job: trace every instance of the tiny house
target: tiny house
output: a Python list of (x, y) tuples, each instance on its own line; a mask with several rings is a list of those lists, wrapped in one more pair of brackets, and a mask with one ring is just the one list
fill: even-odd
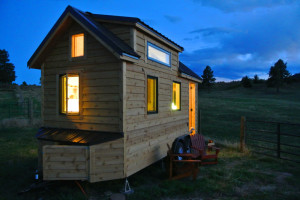
[(179, 55), (183, 48), (137, 18), (94, 14), (68, 6), (29, 60), (28, 67), (41, 70), (42, 97), (42, 117), (43, 125), (36, 135), (39, 145), (39, 170), (43, 173), (43, 180), (85, 180), (92, 182), (125, 178), (133, 174), (166, 156), (167, 152), (167, 143), (171, 144), (175, 138), (188, 133), (191, 127), (197, 128), (198, 85), (201, 81), (199, 76), (179, 61)]

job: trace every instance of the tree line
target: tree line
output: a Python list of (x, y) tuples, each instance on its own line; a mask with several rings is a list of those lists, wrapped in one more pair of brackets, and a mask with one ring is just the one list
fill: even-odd
[[(257, 84), (266, 83), (268, 87), (275, 87), (277, 92), (279, 92), (279, 88), (285, 83), (290, 83), (295, 82), (300, 80), (300, 74), (296, 74), (292, 76), (287, 69), (287, 63), (285, 62), (281, 59), (279, 59), (274, 65), (270, 67), (269, 74), (269, 76), (267, 80), (260, 79), (257, 74), (252, 78), (245, 76), (241, 79), (241, 83), (243, 87), (247, 88), (251, 88), (253, 84)], [(209, 89), (215, 82), (215, 80), (213, 72), (210, 66), (205, 66), (207, 67), (203, 70), (203, 74), (201, 75), (202, 79), (202, 87), (205, 88)]]

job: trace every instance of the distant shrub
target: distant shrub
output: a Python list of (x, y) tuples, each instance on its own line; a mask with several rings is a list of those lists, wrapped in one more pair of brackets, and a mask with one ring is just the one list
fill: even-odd
[(251, 88), (252, 86), (251, 80), (247, 77), (249, 76), (246, 76), (242, 78), (241, 82), (243, 86), (243, 87), (247, 88)]

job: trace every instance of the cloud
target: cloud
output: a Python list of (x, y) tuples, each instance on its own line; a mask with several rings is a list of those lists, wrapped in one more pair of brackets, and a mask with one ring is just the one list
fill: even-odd
[(205, 37), (207, 36), (211, 36), (219, 34), (226, 34), (236, 32), (238, 32), (238, 30), (228, 28), (220, 27), (210, 27), (212, 28), (207, 28), (197, 29), (190, 32), (191, 33), (198, 33)]
[(194, 2), (199, 3), (203, 6), (212, 7), (216, 8), (223, 11), (224, 12), (248, 12), (258, 8), (269, 8), (278, 6), (289, 5), (295, 3), (299, 3), (299, 1), (295, 0), (225, 0), (227, 1), (219, 0), (193, 0)]
[[(208, 44), (212, 41), (218, 44), (207, 48), (200, 48), (191, 52), (183, 52), (180, 58), (183, 62), (189, 66), (199, 74), (202, 74), (203, 70), (206, 65), (210, 65), (215, 72), (215, 76), (233, 79), (237, 79), (245, 75), (252, 76), (256, 73), (265, 77), (268, 72), (270, 67), (280, 58), (288, 63), (288, 70), (292, 73), (300, 72), (300, 27), (298, 23), (300, 20), (299, 6), (292, 6), (272, 9), (272, 12), (264, 12), (248, 17), (237, 17), (234, 27), (219, 27), (199, 29), (191, 32), (202, 36), (202, 41)], [(207, 39), (208, 35), (212, 40)], [(283, 18), (282, 13), (286, 13)], [(192, 43), (193, 46), (193, 41), (189, 41)]]
[(173, 23), (177, 23), (177, 22), (181, 21), (181, 18), (176, 16), (164, 15), (165, 18), (169, 21)]

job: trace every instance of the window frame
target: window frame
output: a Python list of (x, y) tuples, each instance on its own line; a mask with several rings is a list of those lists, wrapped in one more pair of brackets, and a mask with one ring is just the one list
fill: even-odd
[[(86, 59), (87, 57), (87, 35), (85, 31), (77, 31), (75, 32), (76, 31), (69, 33), (69, 61), (75, 61), (83, 59)], [(84, 54), (83, 56), (73, 57), (72, 56), (72, 37), (73, 35), (77, 35), (79, 34), (83, 34), (84, 40), (83, 45), (84, 45), (83, 49), (84, 47)]]
[[(151, 60), (158, 63), (166, 66), (171, 68), (171, 52), (168, 51), (159, 47), (156, 45), (148, 41), (147, 42), (147, 59), (150, 60)], [(169, 64), (167, 64), (154, 58), (150, 57), (149, 56), (149, 46), (150, 46), (169, 55)]]
[[(60, 115), (69, 116), (76, 116), (80, 115), (80, 101), (81, 103), (80, 97), (81, 87), (80, 78), (80, 74), (78, 73), (62, 73), (64, 74), (59, 74), (58, 79), (59, 77), (59, 87), (58, 91), (59, 95), (58, 94), (59, 101), (59, 105), (58, 110)], [(62, 89), (61, 81), (61, 77), (66, 76), (66, 84), (65, 88), (66, 92), (66, 99), (69, 99), (67, 98), (68, 94), (67, 86), (68, 82), (68, 75), (75, 76), (79, 77), (78, 78), (78, 108), (78, 112), (74, 113), (76, 112), (69, 113), (68, 110), (68, 101), (66, 101), (66, 113), (63, 113), (62, 110), (62, 92), (61, 87)]]
[[(147, 91), (146, 89), (147, 95), (147, 101), (146, 99), (147, 104), (146, 108), (147, 110), (147, 114), (154, 114), (158, 113), (158, 77), (153, 76), (149, 75), (147, 75)], [(154, 111), (148, 111), (148, 79), (151, 79), (156, 80), (156, 100), (155, 98), (156, 102), (156, 110)]]
[(172, 100), (171, 105), (172, 105), (173, 101), (173, 85), (174, 83), (179, 84), (179, 88), (180, 92), (179, 97), (179, 102), (180, 104), (179, 109), (174, 110), (172, 107), (172, 106), (171, 106), (171, 110), (174, 111), (181, 111), (181, 105), (182, 107), (181, 102), (182, 104), (181, 99), (182, 96), (180, 95), (182, 94), (181, 89), (181, 82), (175, 81), (173, 81), (172, 84)]

